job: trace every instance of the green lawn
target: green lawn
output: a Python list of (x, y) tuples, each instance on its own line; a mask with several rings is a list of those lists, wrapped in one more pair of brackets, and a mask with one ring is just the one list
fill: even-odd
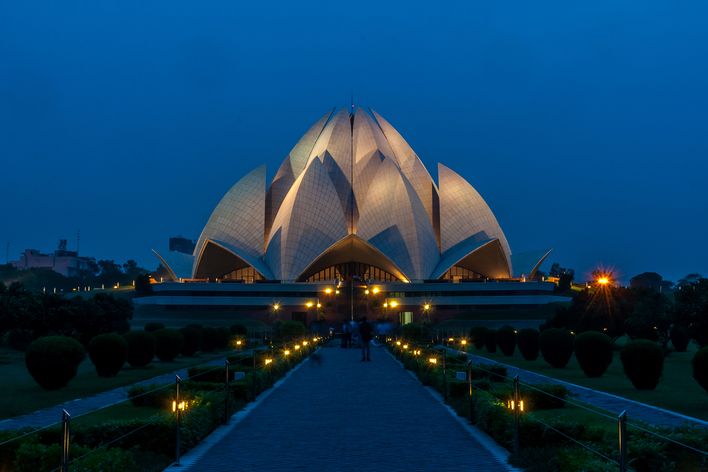
[(534, 372), (583, 386), (606, 392), (702, 419), (708, 421), (708, 394), (692, 377), (691, 360), (695, 352), (695, 346), (691, 345), (688, 352), (674, 352), (666, 357), (662, 379), (654, 391), (644, 391), (636, 390), (624, 374), (618, 352), (615, 352), (613, 361), (605, 374), (599, 378), (587, 378), (573, 357), (564, 369), (553, 368), (544, 361), (541, 356), (535, 361), (526, 361), (516, 349), (514, 356), (507, 357), (498, 351), (493, 354), (470, 347), (469, 352), (500, 362), (512, 365)]
[(0, 379), (3, 379), (3, 387), (0, 391), (0, 420), (23, 414), (71, 400), (89, 396), (107, 390), (127, 385), (172, 371), (206, 362), (216, 357), (223, 357), (224, 353), (211, 355), (204, 354), (193, 357), (179, 357), (173, 362), (163, 362), (156, 360), (151, 364), (143, 368), (124, 367), (116, 377), (106, 378), (98, 377), (92, 364), (88, 358), (80, 365), (78, 375), (68, 383), (68, 387), (55, 391), (45, 391), (41, 389), (27, 372), (24, 362), (24, 353), (5, 349), (1, 349), (0, 354)]

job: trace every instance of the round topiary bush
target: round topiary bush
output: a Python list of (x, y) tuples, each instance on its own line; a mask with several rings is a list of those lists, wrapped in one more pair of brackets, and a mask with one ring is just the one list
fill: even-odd
[(476, 349), (481, 350), (485, 345), (485, 343), (487, 328), (482, 326), (476, 326), (470, 329), (470, 338)]
[(687, 348), (690, 341), (690, 334), (687, 328), (683, 326), (678, 325), (674, 325), (670, 332), (670, 336), (671, 342), (674, 348), (678, 352), (685, 352)]
[(611, 338), (603, 333), (595, 331), (587, 331), (576, 336), (574, 346), (575, 355), (581, 368), (587, 376), (592, 378), (602, 376), (605, 372), (611, 363), (613, 358), (613, 344)]
[(85, 351), (83, 346), (73, 338), (61, 336), (49, 336), (39, 338), (29, 345), (25, 354), (25, 363), (30, 374), (41, 387), (46, 390), (54, 390), (64, 387), (76, 374), (78, 367), (85, 357)]
[(496, 353), (496, 330), (486, 329), (485, 336), (484, 340), (486, 349), (488, 353)]
[(534, 360), (538, 358), (539, 352), (539, 333), (537, 329), (530, 328), (519, 330), (516, 340), (518, 347), (524, 359), (529, 360)]
[(183, 335), (178, 330), (165, 328), (153, 332), (155, 339), (155, 355), (162, 361), (173, 361), (181, 351), (183, 347), (184, 339)]
[(663, 371), (664, 356), (664, 350), (656, 343), (652, 341), (640, 339), (627, 343), (620, 352), (620, 356), (624, 369), (625, 373), (636, 389), (643, 390), (653, 390), (658, 383)]
[(692, 360), (693, 376), (696, 381), (708, 392), (708, 346), (697, 351)]
[(198, 351), (202, 350), (203, 338), (203, 328), (201, 325), (191, 324), (193, 325), (188, 325), (180, 329), (184, 339), (183, 346), (181, 352), (182, 355), (189, 356), (193, 356)]
[(573, 353), (574, 343), (574, 337), (568, 330), (557, 328), (551, 328), (543, 331), (539, 334), (539, 346), (542, 356), (547, 363), (556, 368), (564, 368), (569, 361)]
[(152, 332), (165, 328), (164, 324), (160, 322), (149, 322), (144, 325), (144, 330), (147, 332)]
[(133, 367), (143, 367), (149, 364), (155, 356), (155, 338), (152, 333), (143, 331), (131, 331), (123, 335), (127, 345), (127, 362)]
[(97, 374), (102, 377), (111, 377), (116, 375), (123, 366), (126, 360), (128, 346), (124, 338), (120, 335), (113, 333), (111, 334), (104, 334), (98, 335), (91, 339), (88, 345), (88, 350), (89, 356), (96, 369)]
[(508, 326), (504, 326), (498, 330), (496, 334), (496, 342), (498, 346), (502, 352), (505, 356), (512, 356), (515, 350), (517, 341), (516, 340), (516, 332), (513, 327)]

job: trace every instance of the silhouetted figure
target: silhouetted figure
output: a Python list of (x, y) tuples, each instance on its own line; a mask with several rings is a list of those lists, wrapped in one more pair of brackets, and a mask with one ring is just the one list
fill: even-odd
[(373, 336), (373, 328), (371, 324), (369, 324), (365, 316), (361, 318), (359, 325), (359, 333), (362, 352), (362, 361), (370, 361), (370, 343)]
[(341, 347), (344, 348), (349, 348), (351, 343), (351, 327), (349, 323), (350, 322), (345, 321), (342, 326), (342, 338)]

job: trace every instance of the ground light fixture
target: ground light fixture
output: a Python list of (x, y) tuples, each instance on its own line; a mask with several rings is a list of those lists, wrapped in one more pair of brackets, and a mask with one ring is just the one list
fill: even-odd
[(380, 291), (381, 290), (377, 287), (374, 287), (372, 290), (373, 294), (378, 294)]
[(467, 344), (467, 340), (463, 339), (460, 341), (461, 345), (465, 346)]
[(307, 346), (308, 345), (308, 341), (303, 341), (302, 344), (303, 346)]
[(407, 345), (409, 344), (405, 344), (402, 346), (404, 350), (407, 350), (409, 346)]
[[(513, 400), (508, 400), (506, 405), (508, 409), (514, 411), (516, 406), (516, 402)], [(518, 409), (520, 412), (524, 412), (524, 402), (523, 400), (519, 400), (518, 405)]]
[(310, 301), (309, 301), (305, 304), (307, 308), (309, 308), (313, 307), (314, 303)]
[(398, 306), (398, 303), (396, 301), (392, 301), (388, 304), (393, 308), (394, 308)]
[(298, 344), (297, 343), (294, 347), (295, 350), (299, 350), (301, 346)]
[(428, 361), (429, 363), (434, 365), (437, 364), (437, 358), (433, 357), (429, 358)]
[(291, 350), (286, 350), (288, 349), (284, 350), (284, 356), (289, 356), (291, 352), (289, 351)]
[(332, 289), (328, 287), (328, 288), (325, 289), (325, 293), (329, 295), (330, 294), (332, 293)]
[(172, 405), (172, 412), (175, 413), (179, 410), (181, 412), (185, 411), (187, 409), (188, 405), (186, 401), (181, 401), (177, 402), (176, 400), (173, 400)]
[(399, 346), (401, 346), (401, 341), (396, 341), (396, 345)]
[(271, 358), (265, 358), (264, 361), (264, 363), (266, 366), (272, 363), (273, 361), (273, 359)]

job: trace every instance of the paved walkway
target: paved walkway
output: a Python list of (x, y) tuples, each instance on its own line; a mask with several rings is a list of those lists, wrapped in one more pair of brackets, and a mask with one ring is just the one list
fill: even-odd
[[(637, 419), (651, 425), (668, 427), (687, 426), (708, 428), (708, 422), (671, 411), (622, 397), (588, 388), (533, 372), (473, 354), (468, 354), (468, 358), (485, 365), (504, 365), (507, 369), (507, 374), (510, 378), (518, 374), (521, 381), (531, 384), (557, 384), (565, 386), (570, 392), (573, 398), (600, 408), (612, 413), (619, 415), (622, 411), (626, 411), (630, 422)], [(462, 351), (452, 350), (457, 353), (462, 353)]]
[[(0, 420), (0, 430), (14, 430), (24, 428), (39, 428), (48, 426), (61, 421), (62, 410), (66, 409), (74, 418), (97, 409), (118, 403), (128, 399), (128, 390), (136, 385), (163, 384), (174, 382), (176, 374), (185, 379), (188, 377), (186, 368), (184, 368), (148, 379), (99, 393), (89, 397), (71, 400), (60, 404), (8, 419)], [(223, 365), (225, 358), (218, 358), (211, 361), (207, 361), (194, 365)]]
[(411, 377), (383, 348), (372, 348), (372, 363), (361, 362), (358, 349), (320, 348), (319, 355), (304, 364), (199, 458), (191, 463), (187, 457), (181, 470), (198, 471), (266, 470), (273, 471), (309, 470), (324, 471), (400, 470), (405, 471), (462, 470), (497, 471), (507, 470), (508, 466), (480, 444), (459, 421), (416, 380)]

